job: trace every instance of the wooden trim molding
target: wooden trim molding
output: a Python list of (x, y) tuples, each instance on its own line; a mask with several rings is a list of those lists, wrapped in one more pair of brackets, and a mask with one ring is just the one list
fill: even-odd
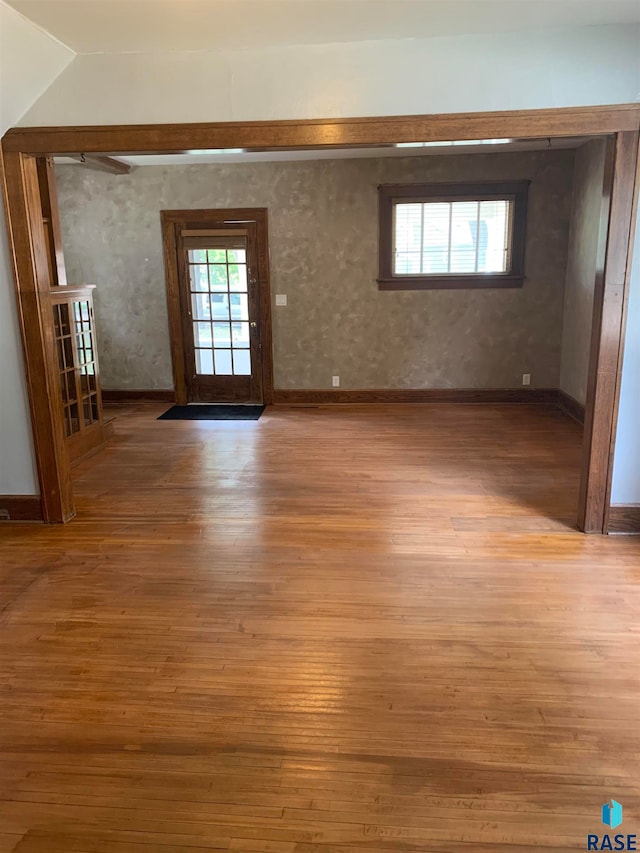
[(300, 405), (336, 403), (482, 403), (555, 404), (557, 397), (556, 389), (444, 389), (435, 388), (413, 389), (394, 388), (388, 389), (278, 389), (274, 390), (274, 405)]
[[(614, 379), (615, 389), (609, 450), (608, 473), (606, 491), (606, 506), (604, 529), (608, 529), (611, 500), (615, 449), (616, 445), (617, 426), (621, 387), (625, 341), (627, 328), (628, 306), (633, 256), (635, 242), (634, 238), (638, 221), (638, 202), (640, 195), (640, 132), (630, 137), (635, 139), (636, 160), (635, 181), (635, 189), (632, 194), (631, 213), (627, 246), (626, 269), (623, 276), (621, 317), (620, 322), (620, 333), (618, 343), (618, 356)], [(624, 246), (618, 243), (618, 252), (624, 251)]]
[(147, 403), (151, 402), (164, 403), (175, 403), (176, 399), (176, 395), (174, 389), (102, 389), (102, 398), (104, 404), (113, 405), (122, 405), (132, 403)]
[(54, 162), (52, 158), (41, 158), (37, 158), (37, 166), (43, 218), (43, 224), (48, 245), (48, 251), (50, 266), (51, 287), (67, 286), (67, 280), (58, 201)]
[(53, 304), (57, 304), (67, 302), (71, 299), (81, 300), (82, 299), (89, 299), (92, 295), (96, 288), (96, 285), (88, 284), (86, 285), (55, 287), (49, 291), (49, 298)]
[[(424, 389), (275, 389), (273, 403), (279, 405), (334, 403), (419, 403), (423, 402), (440, 403), (487, 403), (554, 404), (580, 424), (584, 423), (584, 406), (563, 391), (552, 389), (449, 389), (428, 388)], [(112, 406), (142, 403), (175, 403), (176, 398), (175, 391), (170, 389), (103, 389), (102, 394), (104, 404)]]
[(5, 521), (25, 521), (44, 522), (44, 517), (41, 497), (36, 495), (0, 495), (0, 522)]
[(458, 277), (446, 275), (440, 276), (433, 275), (427, 276), (398, 276), (391, 278), (378, 278), (377, 283), (380, 291), (452, 290), (504, 289), (511, 288), (523, 288), (525, 279), (523, 275), (491, 274), (466, 274)]
[(618, 389), (621, 372), (621, 351), (623, 340), (623, 317), (629, 279), (636, 176), (639, 136), (637, 131), (620, 132), (609, 140), (605, 165), (598, 244), (587, 401), (585, 409), (585, 436), (579, 500), (578, 527), (588, 533), (606, 533), (613, 462), (612, 449), (616, 430)]
[(624, 505), (619, 505), (615, 504), (610, 506), (608, 525), (608, 532), (611, 534), (633, 534), (640, 535), (640, 504)]
[(242, 147), (267, 149), (324, 148), (458, 139), (511, 138), (537, 138), (551, 136), (575, 136), (612, 133), (640, 129), (640, 104), (632, 104), (511, 111), (333, 119), (144, 125), (125, 125), (12, 128), (3, 139), (4, 150), (33, 154), (64, 155), (99, 153), (116, 156), (126, 153), (182, 153), (195, 149)]
[(579, 402), (573, 397), (562, 390), (558, 389), (556, 393), (556, 404), (561, 410), (583, 426), (585, 417), (585, 406)]
[(81, 155), (72, 155), (72, 159), (76, 160), (85, 168), (113, 175), (128, 175), (132, 170), (132, 166), (116, 159), (104, 156), (79, 154)]
[(10, 246), (16, 283), (18, 315), (23, 340), (33, 436), (41, 490), (44, 519), (50, 523), (64, 523), (75, 516), (70, 465), (64, 427), (53, 317), (49, 295), (52, 283), (47, 239), (45, 233), (42, 202), (36, 158), (19, 153), (3, 154), (4, 175), (3, 186), (5, 197)]

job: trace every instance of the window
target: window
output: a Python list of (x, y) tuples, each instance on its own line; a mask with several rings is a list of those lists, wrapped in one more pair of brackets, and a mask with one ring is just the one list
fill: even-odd
[(524, 252), (528, 181), (505, 183), (384, 185), (379, 188), (379, 286), (381, 290), (511, 287), (521, 287), (524, 280)]

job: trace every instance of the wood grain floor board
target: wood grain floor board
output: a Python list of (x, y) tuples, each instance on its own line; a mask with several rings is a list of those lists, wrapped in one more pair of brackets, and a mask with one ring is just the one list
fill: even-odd
[(625, 831), (640, 831), (640, 631), (640, 540), (582, 536), (575, 528), (581, 427), (551, 406), (413, 404), (269, 409), (258, 422), (157, 422), (162, 405), (119, 406), (112, 444), (74, 471), (78, 518), (67, 527), (0, 525), (0, 853), (135, 853), (224, 850), (252, 853), (523, 853), (543, 849), (559, 853), (585, 848), (587, 832), (600, 832), (599, 806), (612, 796), (625, 805)]

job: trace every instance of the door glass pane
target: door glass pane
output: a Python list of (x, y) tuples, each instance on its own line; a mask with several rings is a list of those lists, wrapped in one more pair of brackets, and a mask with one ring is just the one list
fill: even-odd
[(231, 350), (219, 349), (214, 350), (215, 356), (215, 369), (216, 375), (233, 375), (232, 365)]
[(212, 291), (227, 291), (227, 266), (225, 265), (216, 264), (209, 267), (209, 275), (210, 287)]
[(233, 332), (233, 344), (234, 348), (249, 348), (249, 322), (235, 322), (232, 324)]
[(237, 293), (230, 294), (231, 312), (231, 319), (236, 320), (249, 321), (248, 306), (248, 298), (247, 294)]
[(213, 375), (214, 372), (213, 367), (213, 354), (212, 350), (200, 349), (196, 349), (196, 372), (201, 375)]
[(222, 264), (226, 263), (226, 249), (210, 249), (207, 253), (208, 262), (211, 264)]
[(190, 273), (191, 289), (193, 291), (207, 292), (209, 288), (208, 269), (206, 265), (190, 265), (189, 269)]
[(247, 291), (247, 273), (245, 265), (234, 264), (230, 264), (228, 268), (229, 270), (229, 289), (232, 291)]
[(229, 263), (237, 263), (246, 264), (246, 250), (241, 249), (228, 250), (228, 255)]
[(213, 342), (215, 347), (220, 347), (229, 348), (231, 344), (230, 331), (230, 327), (228, 323), (223, 323), (217, 322), (213, 324)]
[(188, 250), (188, 259), (190, 263), (206, 263), (207, 255), (205, 250)]
[(80, 431), (79, 414), (79, 408), (78, 403), (74, 403), (65, 408), (65, 425), (66, 435), (70, 436)]
[(223, 321), (227, 321), (230, 319), (229, 310), (229, 295), (226, 293), (216, 293), (211, 295), (211, 301), (213, 317), (213, 320)]
[(196, 347), (210, 348), (212, 345), (212, 339), (211, 324), (203, 322), (194, 322), (194, 342)]
[(93, 409), (91, 405), (91, 398), (83, 399), (83, 410), (84, 426), (90, 426), (93, 421), (92, 413), (93, 415)]
[(211, 319), (210, 302), (208, 294), (192, 294), (192, 312), (194, 320), (206, 320)]
[(250, 350), (233, 350), (234, 370), (235, 375), (251, 375), (251, 365)]

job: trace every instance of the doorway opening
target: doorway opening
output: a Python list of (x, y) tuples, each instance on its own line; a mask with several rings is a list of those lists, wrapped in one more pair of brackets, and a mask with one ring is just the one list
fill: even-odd
[[(407, 154), (403, 149), (451, 145), (516, 144), (520, 141), (599, 136), (608, 140), (599, 211), (589, 368), (586, 392), (578, 526), (587, 532), (607, 532), (627, 286), (630, 268), (630, 235), (634, 220), (639, 111), (636, 105), (617, 107), (511, 113), (237, 125), (186, 125), (148, 128), (14, 129), (3, 140), (8, 212), (26, 360), (44, 517), (48, 521), (68, 521), (74, 512), (63, 420), (59, 412), (59, 387), (50, 302), (54, 283), (47, 268), (42, 199), (37, 180), (37, 160), (48, 154), (57, 157), (98, 154), (113, 157), (192, 156), (193, 152), (214, 152), (214, 157), (240, 151), (248, 157), (317, 150), (318, 159), (332, 158), (340, 146), (352, 157), (368, 146), (381, 156)], [(308, 246), (335, 233), (352, 236), (358, 252), (314, 251), (292, 282), (324, 302), (315, 312), (295, 302), (297, 314), (276, 323), (278, 389), (273, 392), (265, 208), (263, 249), (258, 249), (259, 313), (250, 314), (249, 243), (177, 246), (173, 222), (173, 247), (165, 242), (165, 260), (170, 298), (170, 321), (176, 403), (227, 394), (260, 402), (269, 403), (486, 401), (491, 402), (541, 402), (550, 392), (557, 401), (557, 385), (521, 388), (540, 372), (522, 364), (506, 384), (500, 377), (509, 361), (493, 346), (485, 365), (493, 371), (486, 381), (470, 383), (460, 369), (479, 366), (477, 357), (453, 359), (454, 376), (435, 383), (423, 375), (390, 381), (388, 375), (398, 361), (394, 341), (416, 342), (424, 337), (424, 313), (434, 340), (460, 318), (482, 316), (471, 310), (481, 295), (462, 299), (463, 306), (437, 319), (433, 311), (416, 311), (417, 296), (386, 294), (375, 271), (375, 239), (363, 239), (363, 204), (343, 229), (330, 216), (341, 207), (333, 204), (326, 207), (331, 222), (319, 229), (317, 204), (308, 219), (315, 227)], [(250, 218), (246, 209), (222, 211), (219, 223), (183, 210), (183, 231), (213, 231), (231, 222), (233, 234), (181, 235), (241, 238)], [(335, 364), (318, 357), (306, 336), (290, 353), (281, 349), (281, 336), (301, 329), (299, 319), (325, 317), (328, 305), (338, 322), (314, 322), (314, 345), (342, 360)], [(367, 290), (347, 304), (355, 323), (344, 323), (345, 309), (338, 310), (346, 277), (356, 270), (368, 274)], [(356, 352), (366, 371), (354, 378), (355, 354), (329, 339), (356, 328), (369, 335)], [(247, 265), (246, 312), (241, 300), (232, 299), (232, 267), (244, 248)], [(478, 262), (482, 253), (477, 219), (446, 235), (465, 248), (475, 233)], [(367, 222), (376, 203), (375, 185), (356, 197), (340, 182), (336, 190), (338, 201), (353, 197), (365, 202)], [(382, 337), (375, 321), (396, 319), (401, 332)], [(215, 291), (213, 266), (227, 267), (224, 290)], [(509, 312), (494, 339), (514, 338)], [(274, 255), (274, 270), (279, 292), (275, 305), (288, 305)], [(245, 202), (272, 205), (273, 194), (250, 194)], [(308, 274), (325, 271), (328, 264), (334, 271), (327, 287), (327, 276), (314, 283)], [(455, 181), (469, 181), (470, 158), (465, 159)], [(424, 184), (422, 167), (399, 181)], [(189, 316), (189, 301), (195, 294), (202, 317)], [(301, 192), (287, 193), (286, 200), (314, 199), (313, 194)], [(201, 290), (206, 273), (191, 276), (190, 267), (206, 267), (207, 291)], [(366, 374), (372, 351), (377, 357), (375, 375)], [(482, 304), (497, 304), (504, 296), (488, 293)], [(379, 353), (381, 340), (392, 342), (389, 357)], [(256, 322), (257, 350), (251, 342), (250, 322)], [(238, 312), (238, 335), (234, 339), (232, 308)], [(419, 363), (438, 368), (437, 359), (424, 357)], [(435, 294), (432, 303), (447, 303), (448, 294)], [(298, 384), (300, 362), (311, 366)], [(224, 265), (215, 254), (209, 263), (209, 252), (225, 252)], [(234, 205), (233, 198), (220, 197), (217, 203)], [(542, 212), (557, 208), (554, 198)], [(229, 320), (217, 317), (227, 306)], [(557, 264), (549, 273), (561, 278)], [(215, 323), (228, 324), (226, 335)], [(449, 353), (445, 342), (437, 352)], [(283, 366), (297, 374), (289, 378)], [(162, 286), (162, 273), (153, 279)]]
[(272, 397), (271, 325), (267, 209), (165, 211), (161, 212), (173, 369), (177, 403), (271, 403)]

